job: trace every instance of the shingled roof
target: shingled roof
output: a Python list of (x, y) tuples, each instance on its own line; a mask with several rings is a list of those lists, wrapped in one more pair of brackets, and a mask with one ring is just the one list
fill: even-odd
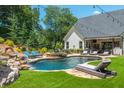
[(82, 38), (89, 38), (100, 37), (119, 36), (124, 32), (124, 9), (119, 10), (110, 12), (108, 13), (114, 17), (115, 18), (113, 18), (106, 13), (97, 15), (90, 16), (88, 17), (80, 18), (75, 25), (71, 28), (69, 32), (65, 37), (64, 40), (69, 36), (69, 33), (75, 31), (76, 32), (80, 34), (81, 37), (82, 35)]

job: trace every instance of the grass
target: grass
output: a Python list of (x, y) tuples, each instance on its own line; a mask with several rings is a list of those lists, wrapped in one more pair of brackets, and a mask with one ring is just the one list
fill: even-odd
[(100, 60), (95, 60), (97, 61), (90, 61), (88, 64), (96, 66), (100, 63)]
[(0, 65), (6, 65), (6, 63), (2, 61), (0, 61)]
[(116, 77), (104, 79), (88, 79), (76, 77), (68, 74), (64, 72), (39, 72), (24, 70), (26, 71), (21, 71), (20, 74), (21, 74), (19, 79), (15, 82), (5, 87), (10, 88), (115, 88), (113, 87), (119, 88), (123, 88), (124, 86), (123, 81), (124, 83), (124, 58), (123, 56), (119, 56), (121, 57), (111, 58), (112, 60), (112, 64), (110, 64), (109, 69), (117, 71), (118, 75)]

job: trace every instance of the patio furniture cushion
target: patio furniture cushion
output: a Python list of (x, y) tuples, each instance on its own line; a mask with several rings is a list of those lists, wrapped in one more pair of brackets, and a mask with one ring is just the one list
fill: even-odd
[(109, 51), (106, 51), (102, 54), (106, 55), (109, 54)]
[(84, 67), (94, 70), (95, 70), (96, 66), (85, 64), (79, 64), (76, 66)]
[(93, 51), (89, 54), (93, 55), (97, 55), (98, 53), (98, 51)]
[(87, 54), (89, 52), (87, 51), (83, 51), (83, 54)]

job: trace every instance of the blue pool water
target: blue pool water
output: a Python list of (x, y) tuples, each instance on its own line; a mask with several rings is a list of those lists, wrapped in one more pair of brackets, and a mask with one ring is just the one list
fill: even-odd
[(95, 60), (96, 60), (100, 58), (88, 57), (70, 57), (68, 58), (59, 59), (49, 60), (43, 60), (33, 63), (29, 64), (31, 67), (31, 69), (40, 70), (57, 70), (68, 69), (73, 68), (78, 64), (84, 63), (88, 61)]

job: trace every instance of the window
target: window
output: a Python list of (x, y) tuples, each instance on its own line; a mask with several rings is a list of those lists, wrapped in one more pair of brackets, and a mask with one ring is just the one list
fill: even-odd
[(79, 44), (79, 48), (82, 48), (82, 41), (80, 41)]
[(66, 49), (69, 49), (69, 42), (66, 42)]

